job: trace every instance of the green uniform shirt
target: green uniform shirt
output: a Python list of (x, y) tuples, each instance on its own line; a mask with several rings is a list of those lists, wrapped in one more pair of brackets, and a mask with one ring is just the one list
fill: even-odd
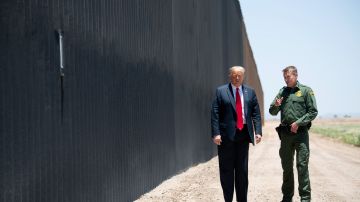
[[(281, 123), (289, 125), (296, 121), (298, 126), (305, 126), (313, 120), (317, 116), (318, 112), (315, 98), (314, 93), (310, 87), (300, 84), (298, 81), (296, 87), (292, 88), (286, 87), (286, 86), (281, 89), (271, 104), (269, 111), (271, 115), (277, 115), (278, 112), (281, 111)], [(276, 99), (282, 98), (283, 96), (283, 100), (280, 106), (275, 106)]]

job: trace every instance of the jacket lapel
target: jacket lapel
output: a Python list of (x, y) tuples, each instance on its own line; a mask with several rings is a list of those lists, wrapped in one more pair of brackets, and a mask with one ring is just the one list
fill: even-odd
[(235, 99), (233, 95), (231, 83), (230, 82), (226, 91), (228, 95), (230, 101), (232, 105), (234, 110), (236, 111), (235, 103)]
[(245, 113), (244, 111), (245, 116), (245, 118), (248, 112), (248, 105), (247, 107), (249, 100), (248, 89), (242, 85), (243, 94), (244, 104), (244, 109)]

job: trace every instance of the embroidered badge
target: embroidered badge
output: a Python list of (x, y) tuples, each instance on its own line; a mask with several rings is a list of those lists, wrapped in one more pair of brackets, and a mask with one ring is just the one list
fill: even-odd
[(300, 90), (295, 93), (295, 94), (297, 97), (301, 97), (302, 95), (301, 91)]
[(309, 94), (313, 96), (314, 96), (314, 92), (312, 91), (310, 91)]

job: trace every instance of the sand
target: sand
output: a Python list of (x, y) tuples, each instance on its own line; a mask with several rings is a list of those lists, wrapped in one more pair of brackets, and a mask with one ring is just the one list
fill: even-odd
[[(342, 201), (351, 202), (360, 201), (360, 148), (345, 144), (313, 134), (310, 132), (310, 161), (309, 168), (312, 191), (312, 201), (319, 201), (334, 202)], [(218, 159), (215, 157), (209, 161), (192, 167), (185, 171), (165, 181), (153, 190), (140, 197), (136, 202), (163, 201), (192, 201), (200, 202), (223, 201), (222, 191), (220, 183), (218, 167)], [(274, 129), (277, 123), (272, 121), (265, 124), (263, 138), (262, 142), (254, 147), (250, 145), (249, 166), (249, 185), (248, 200), (261, 202), (270, 201), (280, 201), (282, 197), (281, 191), (282, 175), (282, 171), (278, 151), (280, 142)], [(294, 201), (300, 201), (297, 189), (297, 179), (295, 179), (295, 194)], [(295, 178), (297, 175), (296, 168), (294, 168)]]

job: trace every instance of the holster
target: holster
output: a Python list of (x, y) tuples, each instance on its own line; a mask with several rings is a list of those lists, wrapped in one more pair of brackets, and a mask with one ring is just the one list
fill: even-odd
[(279, 139), (281, 140), (281, 135), (283, 132), (287, 132), (291, 130), (288, 129), (290, 128), (284, 125), (281, 124), (274, 129), (277, 131)]
[(274, 129), (277, 131), (279, 139), (281, 140), (280, 127), (281, 126), (279, 126)]

